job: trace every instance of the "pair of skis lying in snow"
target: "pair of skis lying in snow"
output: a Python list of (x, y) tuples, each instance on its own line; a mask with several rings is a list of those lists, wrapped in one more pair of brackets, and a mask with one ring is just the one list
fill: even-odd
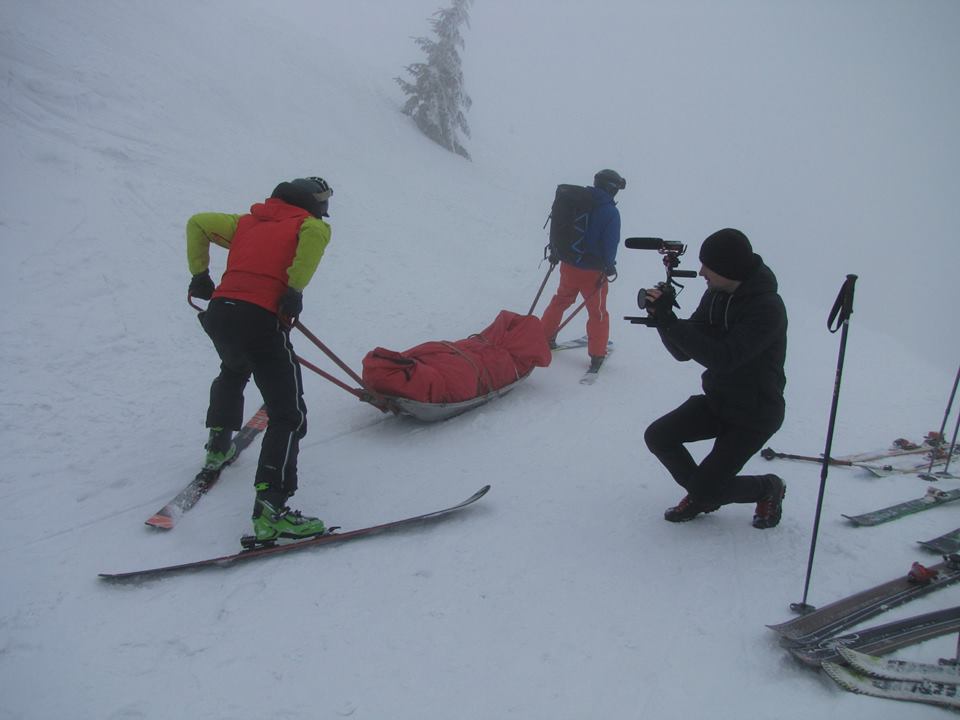
[(781, 642), (793, 656), (805, 664), (822, 668), (843, 687), (852, 691), (895, 699), (925, 702), (960, 707), (959, 677), (956, 667), (927, 665), (873, 657), (928, 639), (960, 630), (960, 606), (944, 609), (842, 635), (838, 633), (892, 608), (956, 583), (960, 578), (960, 556), (949, 556), (941, 563), (928, 568), (916, 563), (908, 574), (834, 602), (805, 615), (769, 627), (781, 635)]
[[(251, 544), (247, 536), (240, 541), (251, 548), (233, 554), (185, 563), (118, 573), (100, 573), (99, 577), (106, 580), (119, 581), (148, 578), (188, 570), (195, 570), (212, 567), (225, 567), (239, 562), (317, 546), (338, 543), (419, 524), (446, 516), (469, 506), (484, 496), (491, 487), (486, 485), (464, 501), (441, 509), (353, 530), (338, 532), (339, 528), (321, 535), (279, 544)], [(218, 468), (201, 470), (190, 483), (167, 504), (147, 520), (146, 524), (161, 530), (171, 530), (181, 516), (195, 505), (199, 500), (218, 480), (228, 463)], [(236, 452), (231, 460), (232, 463), (253, 441), (267, 425), (266, 407), (261, 407), (239, 432), (235, 438)]]
[[(934, 468), (943, 468), (950, 457), (950, 451), (937, 437), (929, 436), (919, 445), (899, 438), (890, 449), (832, 458), (828, 462), (832, 466), (861, 468), (878, 477), (884, 477), (901, 474), (915, 474), (930, 480), (936, 480), (944, 477), (953, 478), (951, 474), (943, 472), (934, 472)], [(761, 451), (761, 456), (767, 460), (784, 459), (811, 462), (822, 464), (824, 459), (821, 457), (780, 452), (768, 447)], [(921, 462), (912, 457), (907, 457), (907, 461), (901, 460), (906, 456), (920, 456), (924, 456)], [(953, 457), (957, 458), (957, 448), (953, 448)]]
[[(934, 467), (945, 466), (949, 456), (940, 444), (934, 445), (927, 444), (917, 445), (899, 439), (890, 450), (831, 459), (829, 464), (864, 468), (879, 476), (887, 476), (893, 474), (918, 474), (928, 479), (936, 480), (942, 477), (952, 477), (942, 473), (937, 477), (923, 475), (930, 467), (932, 461)], [(931, 486), (923, 496), (873, 511), (856, 515), (843, 515), (857, 526), (870, 526), (887, 522), (946, 503), (960, 499), (960, 489), (944, 490)], [(766, 460), (785, 459), (822, 463), (822, 458), (777, 452), (768, 447), (760, 453)], [(916, 455), (921, 453), (928, 455), (924, 462), (906, 466), (880, 465), (875, 461), (908, 455)]]
[(824, 671), (842, 687), (855, 693), (900, 700), (922, 702), (956, 709), (960, 709), (960, 668), (955, 664), (930, 664), (880, 658), (840, 646), (838, 653), (847, 666), (828, 661), (822, 664)]

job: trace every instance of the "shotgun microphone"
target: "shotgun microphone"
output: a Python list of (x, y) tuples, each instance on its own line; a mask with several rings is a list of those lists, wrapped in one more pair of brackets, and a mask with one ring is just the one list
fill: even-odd
[(660, 250), (664, 245), (664, 241), (660, 238), (634, 237), (625, 239), (625, 247), (629, 249), (652, 250)]

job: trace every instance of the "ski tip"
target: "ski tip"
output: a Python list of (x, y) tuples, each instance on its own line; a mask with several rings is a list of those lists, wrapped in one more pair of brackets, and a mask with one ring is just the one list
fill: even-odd
[(491, 485), (487, 484), (481, 488), (468, 498), (459, 505), (465, 505), (470, 504), (481, 498), (487, 494), (491, 488)]
[(857, 674), (848, 669), (830, 661), (824, 661), (821, 666), (825, 673), (835, 681), (839, 685), (845, 689), (857, 693), (861, 692), (856, 682)]
[(144, 522), (147, 525), (159, 529), (168, 530), (174, 528), (174, 519), (167, 515), (156, 514)]

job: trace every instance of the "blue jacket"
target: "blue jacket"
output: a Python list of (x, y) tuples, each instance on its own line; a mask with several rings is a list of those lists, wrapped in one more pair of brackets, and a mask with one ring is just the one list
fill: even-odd
[(594, 207), (590, 214), (583, 242), (584, 254), (580, 260), (574, 264), (580, 268), (601, 270), (615, 267), (617, 250), (619, 245), (621, 225), (620, 214), (612, 197), (604, 190), (592, 187), (590, 188), (594, 201)]

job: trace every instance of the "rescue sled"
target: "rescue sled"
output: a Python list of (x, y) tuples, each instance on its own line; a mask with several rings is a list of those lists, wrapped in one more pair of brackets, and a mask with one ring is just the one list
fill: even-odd
[(453, 417), (507, 394), (530, 375), (535, 367), (547, 367), (552, 356), (538, 317), (530, 315), (521, 315), (505, 310), (500, 312), (492, 324), (481, 332), (455, 342), (431, 341), (400, 352), (377, 347), (363, 358), (363, 377), (359, 376), (326, 347), (321, 341), (299, 322), (295, 326), (361, 386), (354, 388), (302, 358), (297, 358), (300, 364), (384, 412), (411, 417), (424, 422), (436, 422)]
[[(481, 332), (455, 342), (441, 341), (427, 342), (402, 352), (391, 351), (378, 346), (363, 359), (363, 378), (357, 374), (297, 319), (291, 324), (314, 344), (360, 387), (354, 387), (298, 355), (296, 359), (303, 366), (383, 412), (412, 417), (423, 422), (437, 422), (459, 415), (508, 393), (529, 376), (535, 367), (550, 366), (551, 352), (539, 318), (531, 314), (524, 315), (502, 310), (491, 324)], [(188, 293), (188, 303), (199, 312), (203, 310)]]
[(551, 353), (538, 318), (504, 310), (500, 312), (492, 324), (479, 333), (455, 342), (441, 341), (427, 342), (402, 352), (377, 347), (363, 359), (363, 384), (371, 392), (384, 398), (400, 413), (428, 422), (449, 418), (502, 396), (528, 377), (535, 367), (544, 367), (550, 364)]
[(396, 414), (408, 416), (424, 422), (433, 422), (442, 421), (473, 409), (508, 393), (529, 376), (529, 372), (512, 383), (499, 389), (471, 399), (459, 402), (439, 403), (423, 402), (396, 396), (383, 396)]

